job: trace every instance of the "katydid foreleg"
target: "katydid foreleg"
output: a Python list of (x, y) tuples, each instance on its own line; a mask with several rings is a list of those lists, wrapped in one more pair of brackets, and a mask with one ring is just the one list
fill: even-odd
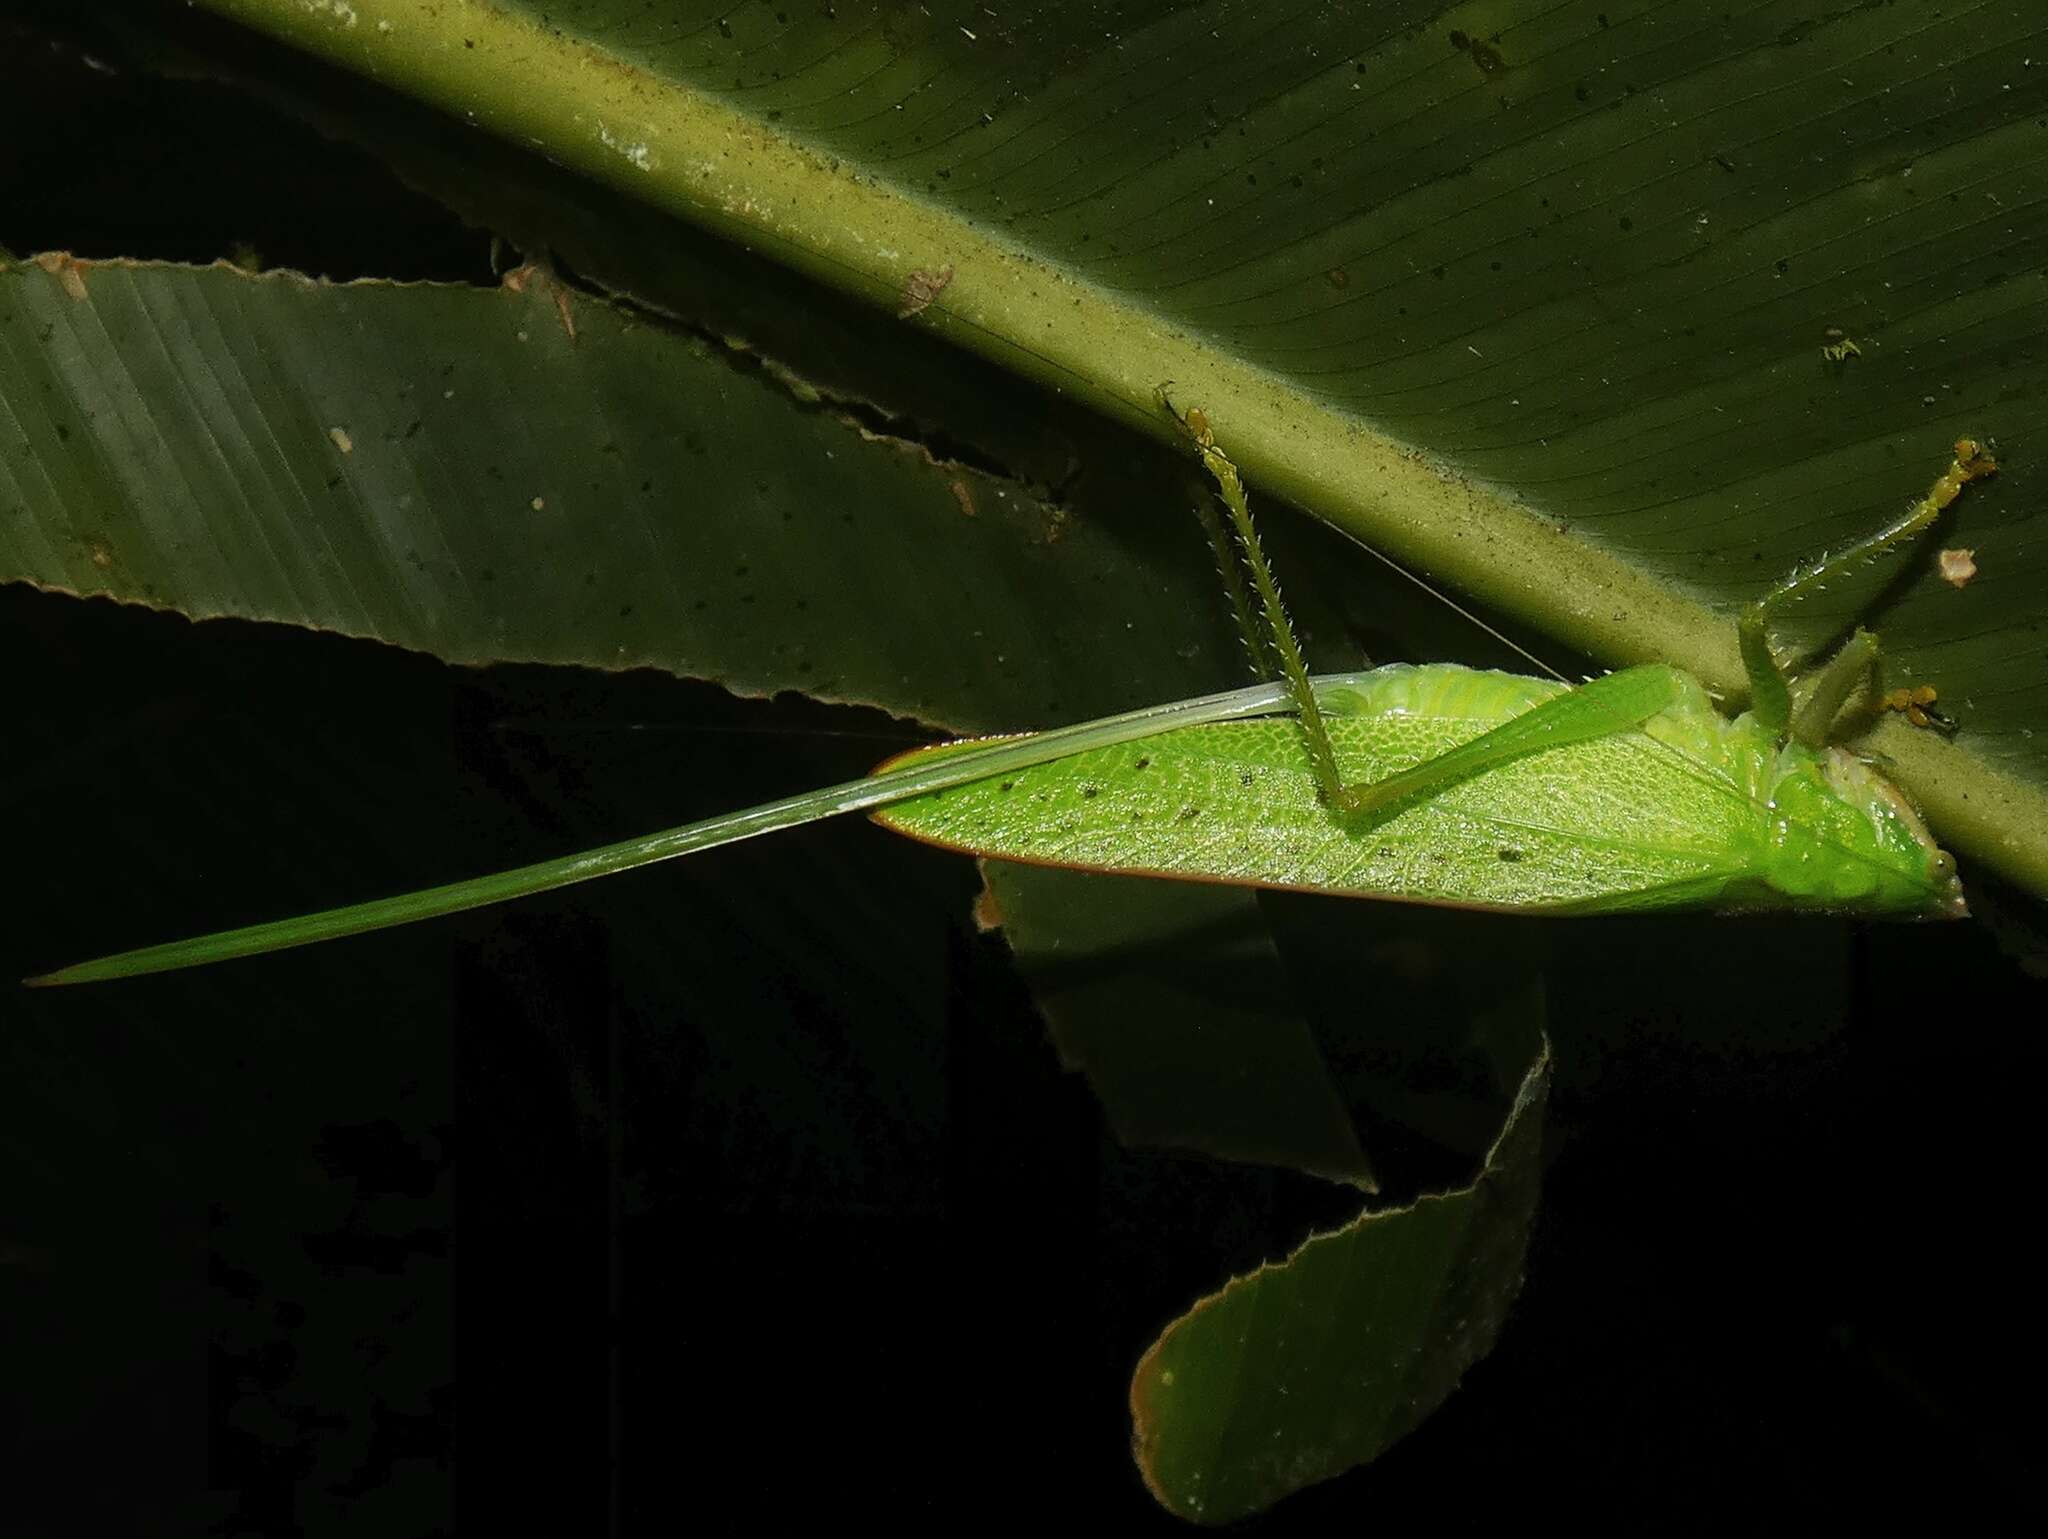
[(1954, 461), (1927, 492), (1892, 523), (1874, 533), (1797, 570), (1749, 606), (1738, 621), (1738, 637), (1750, 691), (1750, 711), (1772, 733), (1815, 747), (1822, 746), (1839, 710), (1876, 658), (1875, 639), (1861, 629), (1822, 672), (1806, 703), (1795, 715), (1788, 671), (1772, 650), (1767, 628), (1775, 615), (1845, 574), (1876, 559), (1927, 531), (1968, 482), (1995, 474), (1998, 464), (1973, 438), (1956, 442)]

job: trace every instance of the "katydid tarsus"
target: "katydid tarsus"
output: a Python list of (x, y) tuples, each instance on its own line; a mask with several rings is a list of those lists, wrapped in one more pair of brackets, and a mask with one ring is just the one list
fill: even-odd
[(902, 755), (869, 777), (539, 864), (423, 891), (110, 956), (28, 980), (62, 985), (160, 972), (361, 933), (533, 894), (848, 812), (867, 811), (898, 831), (967, 852), (1081, 868), (1496, 909), (1584, 913), (1656, 908), (1802, 910), (1940, 917), (1964, 912), (1953, 860), (1938, 848), (1903, 795), (1863, 760), (1825, 743), (1831, 724), (1874, 666), (1876, 640), (1861, 629), (1795, 692), (1768, 636), (1778, 610), (1924, 533), (1969, 481), (1994, 473), (1996, 463), (1969, 439), (1927, 493), (1884, 529), (1798, 570), (1747, 609), (1737, 625), (1751, 708), (1729, 720), (1695, 678), (1667, 664), (1630, 667), (1579, 686), (1452, 665), (1394, 665), (1359, 673), (1309, 677), (1252, 523), (1241, 480), (1199, 410), (1177, 414), (1233, 521), (1223, 564), (1251, 582), (1236, 606), (1256, 665), (1280, 675), (1261, 684), (1021, 737), (943, 744)]

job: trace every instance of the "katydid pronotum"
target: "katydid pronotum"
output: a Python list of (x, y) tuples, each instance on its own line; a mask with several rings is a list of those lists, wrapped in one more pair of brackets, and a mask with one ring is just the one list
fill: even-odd
[(1021, 737), (943, 744), (902, 755), (869, 777), (566, 857), (404, 895), (117, 954), (34, 978), (32, 984), (79, 983), (165, 971), (365, 932), (533, 894), (840, 814), (867, 810), (892, 829), (966, 852), (1089, 869), (1494, 909), (1589, 913), (1660, 908), (1801, 910), (1949, 917), (1965, 911), (1955, 869), (1901, 792), (1866, 762), (1826, 742), (1837, 715), (1874, 668), (1876, 640), (1862, 629), (1795, 691), (1768, 638), (1777, 610), (1925, 532), (1968, 482), (1994, 473), (1996, 462), (1968, 438), (1927, 493), (1886, 527), (1797, 571), (1746, 610), (1737, 626), (1751, 707), (1732, 720), (1719, 713), (1701, 682), (1669, 665), (1639, 665), (1578, 685), (1449, 665), (1393, 665), (1361, 673), (1309, 677), (1260, 546), (1239, 475), (1198, 410), (1176, 415), (1217, 485), (1232, 531), (1212, 530), (1255, 665), (1277, 680)]

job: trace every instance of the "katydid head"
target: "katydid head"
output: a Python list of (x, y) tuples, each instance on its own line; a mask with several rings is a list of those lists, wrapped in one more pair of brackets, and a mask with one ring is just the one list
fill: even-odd
[(1937, 845), (1918, 812), (1892, 783), (1858, 756), (1837, 747), (1815, 752), (1794, 743), (1781, 751), (1769, 802), (1776, 815), (1762, 872), (1772, 889), (1797, 901), (1844, 911), (1897, 917), (1962, 918), (1968, 913), (1954, 858)]

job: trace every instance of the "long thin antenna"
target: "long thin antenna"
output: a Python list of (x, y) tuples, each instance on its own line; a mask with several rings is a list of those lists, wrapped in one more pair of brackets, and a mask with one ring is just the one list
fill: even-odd
[(1573, 683), (1565, 674), (1457, 601), (1446, 592), (1365, 541), (1346, 531), (1340, 531), (1359, 548), (1533, 666), (1537, 670), (1560, 682)]

